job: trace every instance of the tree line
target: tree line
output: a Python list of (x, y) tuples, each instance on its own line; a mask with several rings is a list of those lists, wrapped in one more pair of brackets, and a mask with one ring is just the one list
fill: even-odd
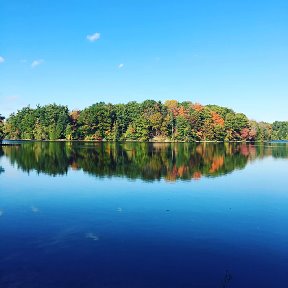
[(100, 102), (82, 110), (69, 111), (67, 106), (52, 104), (43, 106), (39, 105), (35, 108), (25, 107), (16, 113), (11, 114), (5, 122), (2, 116), (0, 120), (0, 140), (4, 137), (8, 139), (51, 140), (63, 139), (72, 140), (117, 141), (182, 141), (186, 142), (201, 141), (255, 141), (288, 140), (288, 122), (281, 122), (277, 121), (272, 124), (268, 123), (249, 120), (244, 113), (236, 113), (231, 109), (215, 105), (203, 105), (186, 101), (181, 103), (175, 100), (169, 100), (164, 103), (151, 100), (147, 100), (141, 103), (133, 101), (126, 104), (115, 104)]

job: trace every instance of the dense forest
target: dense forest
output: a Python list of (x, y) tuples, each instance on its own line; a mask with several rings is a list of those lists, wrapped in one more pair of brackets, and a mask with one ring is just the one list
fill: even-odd
[[(138, 143), (129, 142), (121, 143), (113, 142), (115, 143), (67, 142), (44, 142), (37, 141), (33, 142), (24, 142), (20, 145), (6, 146), (0, 147), (0, 159), (3, 154), (10, 160), (11, 164), (28, 173), (35, 171), (54, 176), (61, 175), (65, 175), (69, 169), (76, 170), (80, 170), (96, 177), (123, 177), (131, 179), (141, 179), (147, 181), (153, 181), (163, 179), (169, 181), (197, 179), (204, 177), (216, 177), (230, 173), (237, 169), (243, 169), (249, 161), (265, 157), (284, 158), (288, 158), (288, 144), (275, 144), (255, 145), (248, 143)], [(273, 145), (277, 145), (277, 149), (273, 149)]]
[(5, 118), (1, 116), (1, 113), (0, 115), (0, 144), (1, 144), (3, 139), (5, 135), (4, 134), (4, 120)]
[(26, 107), (11, 115), (6, 121), (0, 120), (0, 140), (4, 137), (8, 139), (53, 140), (61, 139), (74, 140), (117, 141), (183, 141), (187, 142), (200, 141), (253, 141), (288, 140), (288, 122), (274, 122), (273, 124), (249, 120), (244, 113), (236, 113), (231, 109), (215, 105), (203, 105), (187, 101), (181, 103), (174, 100), (169, 100), (163, 103), (152, 100), (147, 100), (141, 103), (131, 102), (124, 104), (114, 104), (99, 102), (81, 111), (69, 111), (67, 106), (51, 104), (34, 108)]

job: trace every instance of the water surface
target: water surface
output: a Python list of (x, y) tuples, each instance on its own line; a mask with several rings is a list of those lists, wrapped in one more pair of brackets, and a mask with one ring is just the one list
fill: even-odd
[(117, 144), (105, 143), (83, 143), (22, 142), (19, 146), (0, 146), (0, 287), (60, 287), (126, 287), (160, 288), (166, 287), (288, 287), (288, 231), (287, 227), (288, 213), (288, 143), (274, 143), (262, 145), (238, 144), (158, 144), (136, 143)]

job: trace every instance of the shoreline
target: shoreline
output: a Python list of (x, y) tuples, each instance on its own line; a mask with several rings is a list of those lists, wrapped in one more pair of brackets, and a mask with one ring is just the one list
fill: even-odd
[(12, 139), (14, 140), (7, 139), (3, 139), (3, 141), (0, 145), (1, 146), (5, 146), (16, 145), (18, 144), (14, 144), (4, 143), (7, 142), (59, 142), (74, 142), (95, 143), (163, 143), (161, 144), (170, 143), (210, 143), (214, 144), (225, 143), (244, 143), (248, 144), (261, 143), (288, 143), (288, 140), (279, 140), (251, 141), (246, 141), (248, 140), (243, 141), (239, 140), (240, 141), (209, 141), (211, 140), (203, 141), (179, 141), (173, 140), (153, 141), (154, 140), (146, 141), (131, 140), (119, 141), (114, 141), (100, 140), (102, 141), (96, 140), (68, 140), (64, 139), (46, 140), (23, 139)]

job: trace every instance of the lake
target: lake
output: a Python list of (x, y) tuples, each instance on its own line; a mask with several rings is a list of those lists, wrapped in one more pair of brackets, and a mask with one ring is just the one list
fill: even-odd
[(125, 143), (63, 142), (19, 142), (19, 145), (0, 147), (0, 287), (7, 288), (59, 287), (142, 288), (177, 287), (181, 288), (266, 287), (288, 287), (288, 143), (249, 144)]

